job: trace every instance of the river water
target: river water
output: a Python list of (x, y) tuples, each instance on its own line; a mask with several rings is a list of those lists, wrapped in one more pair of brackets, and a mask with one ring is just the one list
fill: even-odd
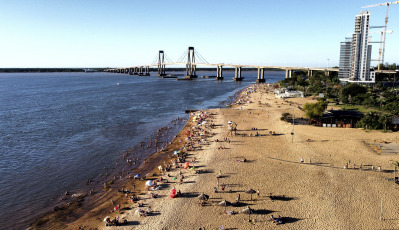
[[(2, 229), (23, 229), (37, 217), (52, 209), (66, 190), (77, 191), (86, 186), (87, 178), (94, 178), (100, 174), (105, 174), (114, 167), (114, 162), (121, 157), (126, 150), (149, 138), (157, 129), (170, 125), (172, 120), (179, 118), (186, 118), (185, 109), (203, 109), (223, 107), (221, 103), (237, 91), (255, 82), (257, 74), (254, 70), (243, 72), (244, 82), (233, 82), (234, 72), (226, 71), (222, 74), (226, 80), (217, 81), (213, 78), (199, 78), (192, 81), (178, 81), (174, 79), (164, 79), (154, 76), (133, 76), (125, 74), (103, 73), (22, 73), (0, 74), (0, 215)], [(265, 71), (267, 83), (275, 82), (284, 78), (285, 71)], [(198, 72), (198, 75), (215, 75), (215, 72)]]

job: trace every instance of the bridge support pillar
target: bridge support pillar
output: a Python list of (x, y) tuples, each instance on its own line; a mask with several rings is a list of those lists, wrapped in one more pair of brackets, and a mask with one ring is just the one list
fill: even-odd
[(162, 50), (159, 51), (158, 64), (158, 76), (166, 76), (165, 66), (164, 61), (164, 51)]
[(129, 68), (129, 75), (133, 75), (133, 68)]
[(258, 79), (256, 79), (256, 83), (264, 83), (266, 82), (265, 77), (265, 69), (263, 68), (258, 68)]
[(186, 66), (186, 74), (185, 78), (197, 78), (196, 72), (195, 57), (194, 47), (188, 47), (188, 51), (187, 58), (188, 58)]
[(143, 66), (140, 66), (139, 69), (139, 73), (138, 74), (139, 76), (143, 76)]
[(291, 78), (292, 76), (292, 69), (286, 69), (286, 77), (284, 78)]
[(308, 68), (308, 72), (307, 76), (309, 77), (313, 76), (313, 70), (309, 69)]
[(129, 68), (126, 68), (124, 72), (125, 74), (129, 74)]
[(150, 76), (149, 70), (149, 66), (145, 66), (144, 69), (145, 72), (144, 73), (145, 76)]
[(121, 73), (121, 69), (117, 69), (117, 73)]
[(223, 74), (222, 76), (223, 71), (222, 67), (224, 66), (217, 66), (217, 73), (216, 80), (223, 80)]
[(241, 72), (241, 67), (235, 67), (235, 77), (233, 79), (236, 81), (242, 81), (243, 77), (242, 79)]
[(330, 76), (330, 70), (329, 72), (326, 68), (325, 72), (325, 76)]
[(133, 75), (138, 75), (138, 67), (134, 67)]

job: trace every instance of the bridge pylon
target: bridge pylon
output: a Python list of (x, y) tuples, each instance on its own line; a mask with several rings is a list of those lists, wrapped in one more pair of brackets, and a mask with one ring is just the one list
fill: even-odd
[(265, 83), (266, 81), (264, 77), (264, 68), (258, 68), (258, 76), (256, 82), (259, 83)]
[(150, 66), (144, 66), (144, 71), (143, 75), (146, 76), (150, 76), (149, 67)]
[(286, 78), (291, 78), (292, 76), (292, 69), (290, 69), (286, 68), (286, 74), (285, 78), (288, 79)]
[(139, 76), (143, 76), (144, 75), (143, 72), (143, 66), (138, 67), (139, 70), (138, 73)]
[(194, 47), (188, 47), (187, 59), (186, 68), (186, 74), (185, 78), (197, 78), (196, 72), (195, 57)]
[(158, 61), (158, 76), (166, 76), (165, 64), (163, 63), (165, 63), (164, 56), (164, 52), (163, 50), (159, 50)]
[(241, 68), (243, 67), (235, 67), (235, 77), (233, 79), (236, 81), (242, 81), (243, 77), (242, 79), (241, 72)]
[(222, 75), (223, 71), (222, 67), (224, 66), (220, 65), (220, 67), (218, 64), (217, 69), (217, 73), (216, 80), (223, 80), (223, 76)]

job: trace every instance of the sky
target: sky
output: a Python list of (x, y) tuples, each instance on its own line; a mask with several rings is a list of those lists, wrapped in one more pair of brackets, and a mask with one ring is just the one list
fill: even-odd
[[(302, 1), (294, 0), (275, 1), (265, 0), (203, 0), (199, 1), (151, 0), (73, 0), (64, 1), (44, 0), (20, 0), (16, 1), (0, 0), (0, 68), (55, 68), (126, 67), (151, 64), (161, 49), (171, 59), (176, 62), (189, 46), (193, 46), (209, 63), (244, 64), (272, 66), (324, 67), (338, 66), (340, 42), (353, 33), (355, 16), (363, 10), (371, 10), (371, 26), (384, 26), (386, 6), (363, 9), (360, 7), (385, 2), (384, 0), (306, 0)], [(399, 4), (390, 6), (388, 28), (394, 32), (387, 35), (385, 58), (385, 62), (399, 63)], [(378, 59), (379, 43), (373, 45), (372, 59)], [(375, 29), (372, 40), (380, 41), (379, 29)]]

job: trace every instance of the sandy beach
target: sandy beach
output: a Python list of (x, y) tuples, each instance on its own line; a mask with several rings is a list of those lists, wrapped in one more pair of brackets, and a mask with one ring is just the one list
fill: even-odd
[[(145, 181), (129, 180), (128, 184), (122, 186), (131, 190), (134, 183), (139, 202), (129, 202), (130, 194), (119, 193), (114, 186), (95, 202), (95, 208), (79, 208), (86, 214), (76, 220), (67, 221), (64, 225), (43, 225), (47, 228), (88, 229), (274, 229), (390, 229), (399, 228), (399, 211), (395, 203), (399, 187), (393, 183), (393, 167), (390, 160), (398, 161), (398, 155), (385, 151), (391, 144), (395, 144), (398, 133), (394, 133), (345, 128), (327, 128), (304, 125), (295, 125), (279, 120), (283, 112), (294, 113), (296, 117), (303, 117), (303, 112), (297, 107), (303, 107), (303, 103), (316, 101), (309, 98), (278, 99), (265, 83), (246, 89), (238, 100), (242, 103), (227, 109), (208, 110), (203, 113), (205, 123), (198, 127), (192, 119), (174, 141), (167, 152), (153, 156), (143, 171), (143, 175), (149, 173), (146, 179), (163, 178), (159, 190), (147, 191), (144, 187)], [(193, 136), (195, 151), (186, 151), (190, 169), (183, 169), (172, 166), (170, 171), (161, 173), (157, 166), (173, 162), (169, 156), (187, 142), (187, 129)], [(119, 222), (125, 217), (127, 224), (119, 226), (106, 226), (103, 220), (106, 215), (113, 219), (119, 216)], [(143, 210), (152, 209), (146, 217), (136, 214), (140, 202), (144, 204)], [(222, 206), (218, 205), (222, 200), (234, 203), (240, 195), (240, 202), (234, 206)], [(181, 196), (174, 198), (168, 196), (173, 187), (182, 192)], [(229, 120), (238, 125), (236, 135), (229, 130)], [(210, 196), (207, 201), (199, 201), (198, 196), (203, 193)], [(282, 223), (277, 224), (270, 220), (271, 215), (279, 217)], [(254, 213), (250, 215), (240, 212), (249, 206)], [(119, 210), (110, 212), (117, 203), (121, 205)], [(252, 188), (255, 192), (252, 196), (247, 191)], [(158, 198), (151, 198), (151, 193), (157, 194)], [(181, 178), (180, 171), (183, 176), (183, 183), (179, 183)], [(376, 147), (382, 146), (381, 153)]]

